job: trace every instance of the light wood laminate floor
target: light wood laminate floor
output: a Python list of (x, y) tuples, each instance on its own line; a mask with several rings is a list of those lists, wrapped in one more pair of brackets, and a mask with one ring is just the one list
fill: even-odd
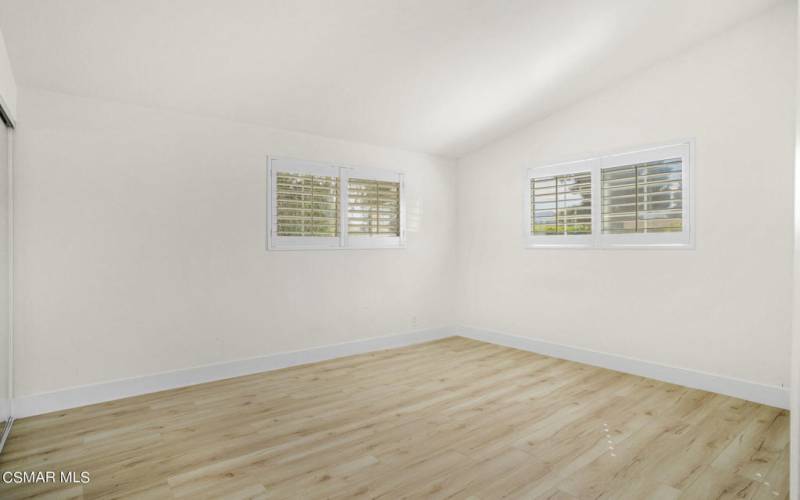
[(788, 412), (745, 401), (467, 339), (456, 337), (430, 343), (338, 359), (18, 420), (0, 460), (0, 470), (63, 470), (91, 472), (88, 485), (0, 486), (0, 498), (11, 499), (47, 494), (55, 498), (295, 498), (302, 499), (399, 498), (682, 499), (788, 499)]

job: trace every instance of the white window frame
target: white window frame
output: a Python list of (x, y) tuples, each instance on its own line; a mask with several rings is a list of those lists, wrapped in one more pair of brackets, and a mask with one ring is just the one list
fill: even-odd
[[(405, 215), (404, 177), (402, 173), (382, 169), (363, 167), (354, 167), (342, 166), (341, 171), (342, 200), (345, 202), (341, 214), (344, 240), (343, 248), (405, 248)], [(371, 235), (350, 236), (348, 232), (347, 206), (348, 196), (348, 180), (351, 178), (391, 182), (398, 182), (400, 186), (399, 215), (400, 219), (399, 236)]]
[[(277, 195), (276, 191), (277, 185), (277, 172), (282, 172), (336, 177), (340, 176), (340, 168), (332, 165), (300, 160), (277, 158), (270, 158), (269, 162), (268, 203), (268, 249), (334, 249), (340, 247), (341, 235), (341, 221), (339, 231), (339, 236), (324, 237), (300, 236), (281, 236), (277, 234), (276, 205)], [(339, 202), (340, 216), (342, 203), (340, 197)], [(340, 191), (339, 196), (341, 196), (341, 178), (340, 182)]]
[[(693, 169), (694, 151), (694, 140), (684, 141), (620, 152), (579, 160), (529, 168), (526, 172), (524, 215), (524, 234), (527, 248), (551, 248), (642, 249), (693, 249), (695, 244), (694, 229), (694, 205), (693, 201), (694, 183)], [(682, 231), (665, 233), (602, 234), (602, 216), (601, 179), (603, 169), (667, 159), (680, 157), (682, 161)], [(530, 183), (533, 178), (545, 177), (582, 172), (591, 171), (592, 193), (592, 235), (531, 235), (532, 217)]]
[[(692, 191), (693, 185), (691, 173), (691, 167), (692, 147), (691, 143), (682, 143), (626, 153), (610, 155), (603, 157), (598, 172), (598, 187), (601, 181), (601, 173), (602, 169), (624, 166), (681, 157), (682, 170), (681, 174), (682, 206), (682, 232), (649, 233), (607, 234), (597, 233), (597, 246), (605, 248), (690, 248), (693, 244)], [(598, 209), (603, 200), (598, 198)], [(598, 210), (598, 216), (602, 218), (602, 213)]]
[[(406, 222), (404, 173), (376, 168), (348, 166), (344, 165), (286, 158), (267, 157), (267, 250), (326, 250), (349, 249), (377, 249), (406, 248)], [(278, 236), (276, 221), (274, 217), (276, 209), (276, 179), (278, 171), (292, 173), (339, 177), (339, 235), (335, 237), (318, 237)], [(400, 236), (366, 236), (350, 237), (348, 233), (348, 180), (351, 177), (362, 179), (395, 182), (400, 182)]]
[[(598, 193), (595, 184), (595, 159), (587, 159), (550, 165), (542, 167), (528, 169), (527, 174), (525, 201), (524, 234), (527, 240), (527, 246), (531, 248), (588, 248), (594, 246), (594, 236), (597, 230), (597, 220), (596, 216), (597, 206), (594, 199)], [(592, 234), (588, 235), (534, 235), (531, 231), (533, 222), (531, 187), (531, 181), (536, 178), (542, 178), (586, 172), (591, 172), (592, 199), (591, 210)]]

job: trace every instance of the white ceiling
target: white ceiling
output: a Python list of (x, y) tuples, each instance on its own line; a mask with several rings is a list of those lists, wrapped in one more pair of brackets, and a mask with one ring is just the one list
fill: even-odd
[(164, 0), (0, 0), (0, 28), (6, 40), (19, 85), (261, 123), (272, 127), (458, 157), (582, 97), (766, 9), (778, 0)]

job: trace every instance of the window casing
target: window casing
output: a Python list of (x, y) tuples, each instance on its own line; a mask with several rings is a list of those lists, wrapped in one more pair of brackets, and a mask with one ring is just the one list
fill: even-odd
[(405, 243), (405, 214), (403, 174), (387, 170), (326, 164), (299, 160), (271, 158), (268, 163), (268, 249), (402, 248)]
[(693, 244), (691, 153), (693, 144), (689, 142), (528, 169), (525, 202), (525, 236), (528, 247), (536, 248), (559, 247), (596, 248), (691, 248)]

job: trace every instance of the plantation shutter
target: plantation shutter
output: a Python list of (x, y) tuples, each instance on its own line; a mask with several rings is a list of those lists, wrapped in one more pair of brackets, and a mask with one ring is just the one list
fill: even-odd
[(530, 179), (531, 201), (531, 223), (530, 231), (532, 235), (586, 235), (592, 233), (592, 197), (591, 172), (579, 172), (568, 174), (534, 178)]
[(275, 197), (276, 223), (276, 234), (280, 236), (301, 237), (337, 237), (339, 233), (339, 177), (278, 171), (276, 175)]
[(350, 177), (348, 181), (348, 208), (347, 212), (349, 236), (357, 237), (362, 236), (400, 236), (400, 182), (354, 178)]
[(683, 193), (682, 162), (681, 158), (669, 159), (603, 169), (601, 173), (602, 205), (602, 232), (612, 234), (674, 232), (683, 231)]

